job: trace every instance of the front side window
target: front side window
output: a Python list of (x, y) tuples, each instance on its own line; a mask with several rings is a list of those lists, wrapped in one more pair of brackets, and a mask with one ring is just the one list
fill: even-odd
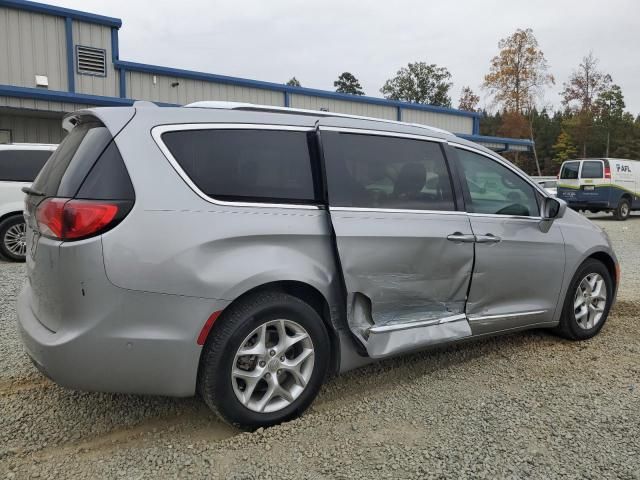
[(581, 178), (588, 179), (596, 179), (603, 178), (603, 163), (600, 161), (584, 161), (582, 167)]
[(314, 185), (310, 155), (307, 140), (307, 133), (302, 131), (291, 131), (228, 129), (207, 129), (165, 132), (162, 136), (162, 140), (187, 175), (202, 192), (209, 196), (223, 200), (234, 200), (281, 203), (310, 203), (315, 201)]
[(450, 211), (455, 209), (450, 179), (444, 156), (438, 143), (411, 139), (372, 135), (332, 132), (322, 132), (322, 138), (327, 174), (329, 201), (332, 206), (370, 208), (432, 210)]
[(539, 216), (539, 209), (534, 187), (528, 183), (513, 171), (494, 160), (482, 155), (461, 149), (457, 149), (461, 170), (470, 198), (470, 203), (467, 207), (468, 211), (476, 213), (502, 215), (533, 216)]
[(579, 167), (580, 163), (576, 161), (577, 162), (565, 162), (562, 166), (560, 177), (562, 179), (569, 179), (571, 180), (578, 179)]

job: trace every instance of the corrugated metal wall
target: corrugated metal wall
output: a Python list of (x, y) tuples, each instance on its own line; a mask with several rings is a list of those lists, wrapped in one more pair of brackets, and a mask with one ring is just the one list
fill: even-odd
[(0, 7), (0, 84), (28, 87), (36, 87), (35, 75), (47, 75), (50, 90), (66, 90), (68, 85), (67, 78), (66, 46), (65, 33), (65, 23), (64, 18)]
[[(113, 66), (111, 46), (111, 28), (106, 26), (82, 22), (73, 20), (74, 65), (76, 92), (97, 95), (115, 97), (119, 97), (119, 83), (118, 74)], [(106, 50), (107, 75), (104, 77), (77, 73), (75, 45), (98, 48)]]
[(443, 129), (455, 133), (473, 134), (473, 118), (465, 116), (455, 115), (444, 113), (420, 110), (402, 109), (402, 122), (423, 124)]
[(290, 107), (295, 108), (318, 110), (325, 108), (331, 112), (343, 113), (348, 114), (366, 116), (393, 120), (397, 120), (397, 109), (392, 106), (387, 106), (372, 104), (361, 102), (352, 102), (344, 100), (340, 100), (300, 94), (291, 94)]
[(91, 107), (91, 105), (62, 102), (55, 102), (42, 100), (38, 100), (14, 97), (6, 97), (0, 96), (0, 107), (7, 107), (19, 109), (36, 110), (61, 113), (70, 112)]
[[(153, 74), (142, 72), (127, 72), (127, 98), (179, 104), (186, 104), (197, 101), (206, 100), (234, 101), (279, 106), (284, 106), (284, 96), (283, 92), (218, 83), (159, 75), (155, 75), (156, 81), (154, 85)], [(171, 85), (178, 82), (177, 86)]]
[(0, 110), (0, 130), (9, 130), (11, 133), (11, 140), (15, 143), (59, 143), (63, 137), (64, 132), (61, 126), (62, 120), (62, 113), (57, 117), (51, 115), (41, 117), (34, 113), (26, 114), (22, 112), (18, 114), (4, 110)]

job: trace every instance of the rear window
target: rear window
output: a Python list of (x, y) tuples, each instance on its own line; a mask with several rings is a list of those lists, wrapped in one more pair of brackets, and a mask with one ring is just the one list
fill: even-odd
[(581, 178), (603, 178), (603, 163), (600, 161), (584, 161), (582, 167)]
[(52, 152), (48, 150), (0, 150), (0, 181), (33, 182), (39, 172), (45, 164)]
[(295, 131), (212, 129), (167, 132), (162, 135), (163, 141), (175, 159), (194, 184), (206, 195), (224, 200), (237, 200), (282, 203), (309, 203), (315, 201), (314, 184), (307, 136), (307, 132)]
[(563, 179), (578, 179), (579, 167), (579, 162), (565, 162), (562, 167), (560, 178)]
[(41, 192), (48, 196), (73, 197), (95, 162), (111, 141), (112, 137), (108, 129), (102, 123), (92, 118), (82, 120), (69, 133), (55, 151), (37, 177), (33, 185), (33, 189)]

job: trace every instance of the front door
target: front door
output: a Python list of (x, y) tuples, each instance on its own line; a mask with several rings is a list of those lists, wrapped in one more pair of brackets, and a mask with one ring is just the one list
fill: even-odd
[(552, 322), (555, 310), (558, 303), (565, 263), (564, 243), (559, 225), (553, 223), (550, 229), (540, 228), (541, 221), (539, 207), (541, 194), (518, 173), (488, 156), (461, 148), (457, 148), (458, 166), (466, 198), (466, 206), (476, 240), (476, 255), (472, 281), (467, 301), (466, 312), (474, 335)]
[(380, 357), (471, 334), (464, 312), (465, 299), (471, 276), (474, 252), (473, 235), (468, 216), (462, 211), (457, 210), (450, 177), (441, 142), (394, 136), (381, 132), (359, 131), (321, 127), (331, 219), (348, 297), (348, 318), (351, 331), (364, 343), (371, 357)]

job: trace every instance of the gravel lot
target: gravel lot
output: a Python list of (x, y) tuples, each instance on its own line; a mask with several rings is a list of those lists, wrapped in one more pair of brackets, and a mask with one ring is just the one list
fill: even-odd
[(22, 265), (0, 263), (0, 478), (141, 478), (178, 477), (242, 479), (475, 478), (588, 478), (640, 479), (640, 332), (638, 328), (640, 301), (640, 215), (622, 223), (599, 215), (593, 217), (611, 236), (622, 264), (623, 280), (617, 304), (601, 335), (585, 343), (567, 342), (542, 331), (472, 342), (437, 351), (406, 356), (364, 368), (330, 381), (304, 418), (256, 433), (241, 433), (222, 424), (197, 400), (69, 392), (40, 377), (22, 350), (15, 328), (15, 298), (24, 274)]

